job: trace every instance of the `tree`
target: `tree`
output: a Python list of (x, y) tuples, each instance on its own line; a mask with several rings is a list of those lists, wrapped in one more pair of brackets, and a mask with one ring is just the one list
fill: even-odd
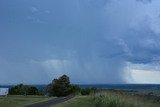
[(62, 96), (66, 96), (70, 94), (76, 94), (80, 92), (81, 88), (77, 85), (72, 85), (70, 84), (70, 80), (68, 76), (67, 75), (63, 75), (57, 79), (53, 79), (52, 83), (48, 84), (48, 85), (45, 90), (45, 94), (51, 96), (58, 96), (58, 97)]
[(71, 92), (71, 87), (69, 77), (66, 75), (64, 75), (58, 78), (59, 79), (54, 79), (52, 82), (52, 94), (59, 97), (60, 96), (66, 96), (70, 94)]
[(71, 92), (77, 94), (75, 93), (79, 93), (81, 90), (81, 88), (77, 85), (71, 85)]
[(39, 93), (37, 88), (32, 86), (20, 84), (17, 85), (9, 89), (9, 94), (16, 95), (38, 95)]
[(27, 94), (30, 95), (38, 95), (39, 93), (38, 89), (36, 87), (30, 86), (27, 91)]

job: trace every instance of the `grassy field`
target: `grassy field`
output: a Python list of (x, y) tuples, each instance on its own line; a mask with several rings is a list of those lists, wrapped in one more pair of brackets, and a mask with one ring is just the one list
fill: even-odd
[(55, 106), (52, 107), (160, 107), (160, 102), (158, 102), (153, 99), (147, 98), (140, 96), (128, 94), (121, 92), (104, 91), (100, 92), (99, 92), (94, 95), (86, 96), (78, 96), (73, 99), (71, 99), (71, 100), (61, 104), (59, 104)]
[(45, 101), (51, 98), (47, 97), (39, 96), (31, 96), (27, 95), (29, 96), (15, 95), (10, 95), (6, 97), (4, 96), (0, 96), (0, 107), (22, 107), (26, 105), (38, 102)]

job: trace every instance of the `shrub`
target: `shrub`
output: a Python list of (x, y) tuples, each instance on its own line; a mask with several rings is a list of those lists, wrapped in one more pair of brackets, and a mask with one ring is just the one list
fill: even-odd
[(71, 92), (74, 93), (78, 93), (82, 90), (81, 89), (79, 86), (75, 85), (71, 85), (70, 88), (71, 88)]
[(38, 89), (35, 87), (27, 85), (19, 84), (9, 89), (9, 94), (14, 95), (38, 95), (39, 93)]
[(81, 94), (84, 95), (89, 95), (91, 91), (89, 88), (84, 88), (86, 89), (81, 89)]
[(97, 92), (97, 89), (93, 87), (91, 88), (87, 88), (81, 89), (81, 95), (85, 95), (94, 94)]

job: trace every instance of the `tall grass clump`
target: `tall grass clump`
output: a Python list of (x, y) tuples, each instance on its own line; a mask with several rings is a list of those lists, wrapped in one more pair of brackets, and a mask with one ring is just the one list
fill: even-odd
[(113, 92), (101, 92), (103, 93), (98, 93), (94, 96), (95, 104), (96, 107), (159, 107), (159, 103), (158, 105), (152, 102), (148, 101), (144, 101), (143, 99), (136, 97), (128, 95), (116, 93), (117, 92), (111, 93)]
[(99, 95), (98, 97), (97, 95), (95, 99), (96, 107), (124, 107), (124, 101), (121, 101), (119, 98), (106, 96), (104, 95)]

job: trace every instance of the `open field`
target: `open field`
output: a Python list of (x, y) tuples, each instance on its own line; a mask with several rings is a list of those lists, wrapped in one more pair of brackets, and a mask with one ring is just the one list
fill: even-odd
[(159, 102), (156, 98), (158, 97), (150, 96), (150, 97), (143, 95), (131, 94), (126, 92), (120, 91), (102, 91), (95, 94), (96, 95), (82, 96), (78, 96), (68, 101), (61, 104), (56, 105), (51, 107), (160, 107), (160, 100)]
[(27, 95), (29, 96), (17, 95), (10, 95), (6, 97), (4, 96), (0, 96), (0, 107), (22, 107), (26, 105), (38, 102), (45, 101), (51, 99), (49, 97), (37, 96), (33, 96)]

